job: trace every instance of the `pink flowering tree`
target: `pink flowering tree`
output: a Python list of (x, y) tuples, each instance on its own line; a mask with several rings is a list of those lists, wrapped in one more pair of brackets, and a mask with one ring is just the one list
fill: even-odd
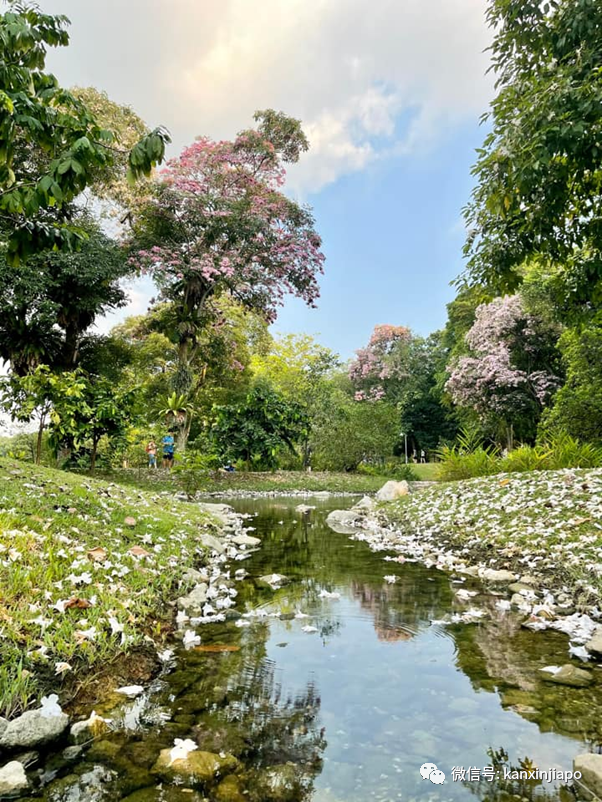
[(446, 387), (456, 405), (474, 410), (483, 422), (501, 425), (506, 434), (508, 446), (512, 448), (514, 431), (526, 439), (533, 436), (543, 409), (548, 406), (555, 392), (562, 384), (556, 347), (559, 331), (556, 325), (528, 312), (520, 295), (495, 298), (492, 302), (478, 307), (474, 324), (465, 337), (469, 353), (456, 359), (451, 365), (451, 372)]
[(172, 303), (178, 319), (178, 364), (176, 390), (185, 394), (192, 384), (191, 368), (203, 328), (210, 324), (213, 313), (212, 300), (228, 294), (246, 309), (261, 313), (268, 321), (273, 321), (286, 295), (294, 295), (313, 307), (319, 295), (318, 277), (322, 273), (324, 258), (311, 211), (287, 197), (282, 190), (285, 180), (285, 163), (295, 161), (308, 146), (299, 122), (274, 111), (256, 113), (257, 128), (242, 132), (232, 141), (215, 141), (200, 137), (161, 172), (152, 195), (139, 209), (135, 220), (132, 263), (141, 271), (151, 275), (159, 288), (161, 299)]
[(412, 336), (409, 329), (401, 326), (379, 325), (375, 327), (367, 346), (356, 351), (356, 359), (350, 364), (349, 375), (355, 391), (355, 400), (360, 401), (396, 400), (399, 384), (408, 378), (408, 356)]

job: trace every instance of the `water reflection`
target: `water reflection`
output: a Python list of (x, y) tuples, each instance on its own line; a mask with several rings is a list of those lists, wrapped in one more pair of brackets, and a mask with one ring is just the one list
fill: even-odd
[[(500, 781), (452, 780), (453, 767), (519, 766), (531, 763), (545, 769), (570, 770), (573, 756), (602, 742), (602, 696), (599, 682), (586, 690), (555, 686), (542, 680), (537, 669), (566, 660), (567, 638), (556, 632), (535, 634), (520, 627), (520, 619), (497, 612), (495, 597), (477, 599), (491, 614), (479, 624), (443, 626), (435, 623), (460, 606), (450, 577), (417, 564), (385, 562), (383, 556), (324, 527), (325, 512), (342, 502), (312, 502), (321, 508), (306, 517), (295, 511), (295, 500), (236, 502), (240, 512), (259, 513), (253, 520), (264, 547), (244, 564), (250, 575), (237, 600), (239, 611), (261, 609), (266, 615), (241, 628), (234, 621), (202, 630), (203, 645), (223, 644), (238, 651), (179, 653), (175, 670), (161, 678), (135, 731), (111, 734), (95, 744), (76, 767), (57, 764), (60, 778), (48, 787), (46, 797), (57, 802), (72, 802), (91, 793), (81, 789), (81, 777), (99, 765), (112, 772), (103, 789), (103, 800), (131, 797), (128, 802), (184, 802), (181, 787), (160, 781), (153, 768), (161, 750), (172, 746), (175, 738), (192, 738), (204, 752), (234, 755), (239, 762), (233, 773), (206, 784), (202, 794), (212, 802), (355, 802), (405, 800), (505, 800), (563, 796), (561, 784), (522, 786)], [(442, 786), (422, 779), (419, 769), (424, 762), (434, 762), (448, 777)], [(255, 581), (272, 572), (286, 575), (292, 582), (274, 592)], [(341, 598), (322, 598), (323, 589)], [(385, 575), (397, 575), (397, 581), (389, 585)], [(188, 802), (202, 802), (196, 791)]]

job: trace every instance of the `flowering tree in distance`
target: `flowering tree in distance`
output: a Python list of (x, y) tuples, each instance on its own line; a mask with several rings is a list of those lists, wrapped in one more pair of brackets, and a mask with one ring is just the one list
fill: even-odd
[(243, 131), (232, 141), (214, 141), (202, 137), (166, 165), (152, 195), (139, 210), (135, 226), (133, 263), (155, 279), (163, 299), (172, 302), (178, 319), (178, 367), (174, 389), (185, 394), (192, 384), (191, 367), (202, 330), (213, 318), (212, 300), (227, 293), (248, 309), (259, 312), (272, 321), (286, 294), (291, 294), (314, 306), (319, 294), (317, 278), (322, 271), (324, 258), (311, 211), (288, 198), (281, 190), (285, 180), (284, 162), (294, 162), (308, 145), (299, 122), (280, 113), (270, 110), (256, 113), (257, 128)]
[(508, 445), (512, 446), (513, 431), (517, 422), (524, 426), (521, 434), (528, 437), (532, 435), (542, 411), (561, 384), (558, 368), (558, 358), (555, 345), (559, 335), (558, 327), (526, 311), (521, 295), (494, 298), (492, 302), (478, 307), (474, 324), (466, 336), (466, 343), (471, 353), (455, 360), (446, 388), (457, 405), (474, 409), (483, 420), (502, 422), (506, 430)]
[(408, 350), (412, 337), (410, 330), (406, 327), (389, 325), (379, 325), (375, 327), (367, 346), (357, 351), (357, 358), (350, 364), (349, 375), (355, 389), (355, 399), (359, 401), (368, 400), (376, 401), (384, 399), (395, 400), (397, 385), (408, 376)]

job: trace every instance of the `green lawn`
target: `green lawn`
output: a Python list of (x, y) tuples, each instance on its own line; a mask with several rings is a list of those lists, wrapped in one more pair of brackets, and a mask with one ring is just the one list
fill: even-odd
[(204, 553), (198, 542), (198, 535), (212, 526), (212, 521), (193, 505), (115, 484), (0, 458), (0, 674), (0, 715), (10, 715), (25, 707), (49, 685), (68, 683), (85, 667), (109, 659), (141, 642), (146, 634), (159, 641), (170, 609), (165, 603), (174, 597), (174, 585), (186, 568), (203, 563)]
[[(292, 491), (301, 491), (314, 492), (319, 491), (365, 493), (376, 492), (385, 482), (387, 477), (350, 473), (310, 472), (296, 471), (278, 471), (271, 473), (267, 472), (249, 473), (238, 472), (229, 474), (221, 474), (216, 479), (209, 476), (200, 479), (198, 485), (201, 492), (226, 492), (240, 490), (253, 492)], [(176, 491), (180, 489), (177, 471), (169, 472), (161, 470), (153, 471), (145, 469), (120, 470), (114, 474), (115, 481), (147, 489)], [(425, 468), (429, 466), (414, 466)]]

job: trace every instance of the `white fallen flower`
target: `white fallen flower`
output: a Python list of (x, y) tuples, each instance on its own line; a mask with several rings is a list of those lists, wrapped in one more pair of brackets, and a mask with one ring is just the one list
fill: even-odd
[(121, 694), (126, 696), (129, 698), (135, 698), (141, 694), (144, 690), (144, 687), (139, 685), (133, 685), (129, 686), (126, 686), (116, 689), (115, 693)]
[(170, 765), (177, 760), (185, 760), (190, 753), (197, 750), (198, 748), (197, 744), (190, 739), (182, 739), (176, 738), (174, 741), (174, 746), (170, 751)]
[(496, 602), (496, 608), (503, 611), (509, 611), (511, 608), (511, 603), (510, 601), (505, 599), (501, 599)]
[(174, 655), (174, 651), (170, 649), (165, 649), (164, 651), (158, 652), (158, 657), (161, 662), (169, 662)]
[(396, 575), (386, 575), (383, 577), (386, 582), (390, 584), (393, 584), (397, 582), (398, 578)]
[(42, 718), (51, 718), (62, 715), (62, 710), (58, 702), (58, 695), (52, 693), (49, 697), (42, 697), (40, 710)]
[(309, 615), (299, 610), (295, 613), (295, 619), (300, 619), (298, 620), (306, 619), (310, 617)]
[(327, 599), (336, 600), (340, 599), (341, 595), (339, 592), (330, 592), (324, 589), (319, 593), (319, 597)]
[(467, 601), (479, 593), (476, 591), (470, 591), (466, 589), (462, 588), (454, 592), (457, 598), (463, 601)]
[(302, 631), (306, 633), (314, 633), (318, 631), (319, 630), (315, 627), (310, 625), (305, 625), (307, 626), (302, 627)]
[(187, 650), (195, 646), (200, 645), (201, 641), (201, 637), (192, 630), (186, 630), (183, 637), (183, 645)]
[(73, 670), (72, 667), (68, 662), (60, 661), (55, 664), (55, 674), (61, 676)]
[(548, 666), (543, 668), (540, 670), (553, 675), (557, 674), (561, 669), (561, 667), (557, 666)]
[(569, 644), (569, 654), (578, 658), (584, 661), (588, 661), (591, 655), (583, 645), (577, 645)]

